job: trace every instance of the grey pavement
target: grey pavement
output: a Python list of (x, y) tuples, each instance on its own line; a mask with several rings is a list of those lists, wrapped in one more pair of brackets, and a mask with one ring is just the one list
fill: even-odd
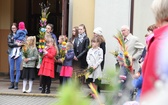
[(44, 97), (30, 96), (19, 96), (15, 95), (17, 96), (11, 95), (0, 95), (0, 105), (54, 105), (57, 101), (59, 99), (52, 97)]
[[(57, 80), (52, 80), (51, 89), (51, 93), (49, 94), (41, 94), (41, 91), (37, 88), (39, 88), (39, 81), (38, 79), (34, 80), (33, 84), (32, 91), (31, 93), (22, 93), (22, 84), (23, 86), (22, 81), (21, 79), (18, 85), (19, 89), (17, 90), (12, 89), (8, 89), (8, 88), (10, 85), (10, 81), (8, 77), (0, 77), (0, 95), (9, 95), (7, 94), (13, 95), (11, 94), (18, 95), (22, 95), (35, 96), (33, 95), (38, 96), (45, 96), (52, 97), (56, 97), (57, 93), (56, 95), (57, 90), (59, 87), (59, 81)], [(27, 84), (27, 88), (28, 90), (28, 86)]]
[[(40, 90), (38, 89), (39, 87), (39, 81), (38, 79), (34, 80), (32, 91), (31, 93), (23, 93), (22, 90), (22, 80), (20, 80), (18, 88), (20, 89), (16, 90), (12, 89), (8, 89), (9, 85), (10, 85), (10, 81), (9, 77), (6, 76), (4, 77), (1, 76), (0, 79), (0, 105), (52, 105), (57, 102), (58, 98), (57, 97), (57, 93), (58, 93), (57, 91), (59, 87), (59, 81), (57, 80), (53, 80), (51, 86), (51, 93), (49, 94), (42, 94)], [(28, 89), (28, 86), (27, 87)]]
[[(1, 77), (0, 75), (0, 105), (53, 105), (58, 102), (59, 97), (58, 92), (59, 84), (59, 80), (52, 80), (51, 89), (51, 93), (49, 94), (42, 94), (40, 90), (38, 89), (39, 87), (39, 81), (38, 79), (34, 80), (32, 91), (31, 93), (23, 93), (22, 90), (22, 80), (20, 80), (18, 88), (20, 89), (16, 90), (12, 89), (8, 89), (9, 85), (10, 85), (10, 81), (9, 77)], [(86, 95), (90, 90), (86, 87), (88, 86), (82, 86), (81, 89)], [(92, 105), (97, 105), (97, 103), (94, 99), (91, 104)], [(102, 94), (106, 93), (108, 91), (103, 91), (102, 89)]]

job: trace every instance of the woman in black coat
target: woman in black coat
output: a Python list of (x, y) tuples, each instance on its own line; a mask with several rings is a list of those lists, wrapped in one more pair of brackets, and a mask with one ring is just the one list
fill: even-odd
[(77, 67), (74, 67), (74, 71), (76, 69), (76, 71), (78, 71), (77, 69), (81, 69), (79, 70), (81, 71), (87, 68), (88, 64), (87, 66), (86, 57), (87, 53), (89, 44), (90, 44), (90, 41), (88, 37), (87, 36), (86, 28), (84, 24), (80, 24), (78, 28), (78, 37), (75, 38), (74, 43), (74, 51), (75, 55), (74, 60), (77, 61), (73, 63), (77, 64), (75, 66)]

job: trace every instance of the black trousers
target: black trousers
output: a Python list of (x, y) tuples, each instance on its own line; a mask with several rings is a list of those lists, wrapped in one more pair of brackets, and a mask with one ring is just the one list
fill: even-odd
[(47, 86), (47, 90), (50, 90), (51, 82), (51, 77), (47, 76), (42, 76), (42, 89), (44, 89), (45, 90)]

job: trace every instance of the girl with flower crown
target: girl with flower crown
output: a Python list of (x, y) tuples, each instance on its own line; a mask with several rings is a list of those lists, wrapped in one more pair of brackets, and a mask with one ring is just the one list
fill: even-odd
[[(25, 93), (30, 93), (32, 90), (33, 81), (35, 78), (35, 73), (36, 61), (38, 58), (38, 52), (36, 46), (36, 37), (34, 36), (29, 36), (26, 41), (27, 42), (25, 46), (23, 48), (23, 57), (22, 55), (23, 63), (23, 72), (22, 76), (23, 80), (23, 85), (22, 92)], [(27, 90), (26, 91), (27, 80), (29, 80), (29, 89)]]

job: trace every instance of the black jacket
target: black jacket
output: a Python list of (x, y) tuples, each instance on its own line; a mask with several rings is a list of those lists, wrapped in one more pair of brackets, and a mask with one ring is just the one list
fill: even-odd
[(86, 59), (89, 43), (90, 45), (90, 41), (88, 37), (86, 35), (83, 39), (82, 43), (79, 43), (79, 46), (77, 46), (79, 39), (78, 37), (75, 38), (74, 45), (74, 51), (75, 55), (78, 59), (81, 64), (82, 65), (80, 65), (82, 69), (86, 69), (88, 65), (87, 64)]
[(7, 53), (10, 54), (12, 50), (12, 48), (16, 47), (20, 47), (18, 45), (14, 43), (13, 34), (9, 34), (8, 37), (8, 49)]

